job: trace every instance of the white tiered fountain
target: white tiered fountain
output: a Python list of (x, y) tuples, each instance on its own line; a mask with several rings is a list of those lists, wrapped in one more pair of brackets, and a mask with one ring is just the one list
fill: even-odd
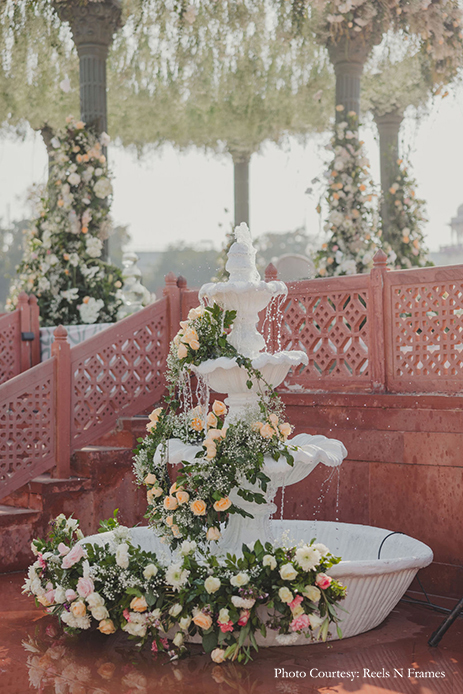
[[(296, 546), (300, 541), (307, 542), (314, 538), (328, 547), (333, 555), (342, 557), (342, 561), (329, 570), (330, 574), (347, 586), (347, 596), (342, 605), (347, 612), (342, 621), (343, 637), (349, 637), (373, 628), (382, 622), (404, 594), (418, 570), (431, 562), (433, 555), (429, 547), (410, 537), (379, 528), (344, 523), (303, 520), (270, 520), (270, 516), (277, 508), (271, 501), (278, 488), (295, 484), (308, 476), (319, 463), (329, 466), (338, 466), (348, 453), (341, 442), (324, 437), (300, 434), (287, 441), (294, 459), (294, 466), (290, 467), (283, 456), (277, 461), (271, 458), (265, 458), (264, 472), (271, 479), (266, 504), (247, 503), (233, 491), (230, 495), (232, 502), (252, 514), (253, 520), (233, 513), (218, 545), (218, 552), (239, 554), (243, 543), (250, 545), (257, 540), (277, 542), (284, 536), (285, 546)], [(253, 366), (261, 372), (266, 382), (276, 387), (283, 381), (291, 367), (307, 362), (306, 353), (298, 351), (282, 351), (272, 355), (264, 351), (264, 340), (257, 330), (258, 315), (274, 297), (286, 294), (286, 286), (281, 282), (263, 282), (255, 266), (255, 251), (246, 225), (242, 225), (235, 231), (237, 240), (230, 250), (227, 266), (230, 281), (204, 285), (199, 293), (202, 301), (219, 303), (223, 308), (238, 311), (229, 340), (239, 353), (251, 359)], [(254, 380), (252, 389), (247, 388), (248, 373), (233, 358), (221, 357), (200, 363), (195, 369), (214, 392), (227, 393), (228, 421), (234, 421), (257, 406), (260, 385)], [(164, 557), (170, 552), (151, 528), (141, 527), (131, 529), (132, 543)], [(201, 447), (186, 444), (177, 439), (169, 441), (169, 463), (174, 465), (186, 460), (193, 461)], [(105, 544), (110, 538), (111, 532), (83, 539), (83, 543)], [(256, 637), (260, 646), (277, 645), (274, 632), (264, 637)], [(310, 645), (309, 641), (301, 634), (296, 643)]]

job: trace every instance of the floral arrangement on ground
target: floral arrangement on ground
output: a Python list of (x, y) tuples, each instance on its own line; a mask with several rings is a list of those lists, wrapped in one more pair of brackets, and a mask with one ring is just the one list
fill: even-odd
[(104, 133), (98, 138), (79, 121), (70, 116), (65, 129), (56, 133), (51, 142), (49, 178), (44, 196), (40, 200), (37, 217), (26, 235), (24, 256), (17, 269), (18, 275), (11, 285), (7, 308), (12, 311), (22, 290), (37, 295), (42, 326), (63, 324), (102, 323), (117, 321), (117, 312), (121, 304), (122, 273), (120, 269), (103, 261), (103, 243), (110, 233), (109, 201), (112, 194), (112, 184), (103, 149), (109, 142), (109, 137)]
[(101, 523), (101, 531), (112, 530), (111, 539), (101, 546), (84, 542), (77, 520), (60, 515), (53, 521), (47, 539), (33, 541), (32, 549), (37, 559), (29, 568), (24, 590), (62, 622), (66, 631), (73, 634), (95, 628), (107, 636), (121, 629), (141, 646), (149, 641), (153, 654), (165, 652), (172, 660), (187, 653), (186, 645), (189, 639), (199, 640), (214, 662), (218, 663), (228, 659), (246, 663), (251, 657), (251, 649), (258, 650), (256, 634), (265, 636), (268, 630), (278, 631), (277, 642), (281, 644), (294, 643), (302, 633), (308, 638), (327, 639), (331, 623), (341, 632), (335, 605), (345, 597), (345, 588), (325, 572), (340, 561), (323, 545), (311, 541), (296, 547), (262, 545), (258, 540), (252, 548), (243, 546), (243, 556), (238, 558), (229, 554), (222, 558), (198, 553), (196, 543), (185, 540), (171, 560), (164, 563), (153, 553), (144, 551), (131, 542), (129, 529), (119, 525), (115, 518)]
[[(281, 401), (259, 372), (227, 340), (236, 314), (215, 304), (191, 309), (171, 345), (167, 372), (168, 394), (164, 405), (151, 412), (145, 438), (140, 439), (134, 458), (134, 471), (139, 485), (146, 485), (149, 523), (165, 551), (156, 553), (141, 549), (132, 539), (130, 530), (118, 524), (117, 517), (101, 523), (101, 532), (113, 531), (98, 542), (85, 543), (76, 519), (59, 516), (53, 523), (47, 540), (33, 540), (32, 547), (37, 559), (30, 568), (24, 589), (49, 611), (58, 617), (68, 631), (82, 631), (93, 627), (108, 635), (122, 629), (141, 645), (150, 640), (153, 653), (166, 652), (171, 659), (187, 653), (187, 640), (199, 640), (214, 662), (229, 660), (247, 662), (268, 630), (275, 630), (278, 644), (293, 644), (302, 634), (311, 639), (327, 639), (332, 624), (342, 636), (336, 606), (345, 597), (346, 589), (326, 572), (341, 560), (314, 539), (293, 547), (288, 537), (274, 544), (257, 541), (251, 546), (242, 545), (240, 556), (221, 551), (218, 543), (231, 515), (253, 516), (238, 504), (239, 499), (259, 504), (266, 503), (275, 493), (265, 472), (265, 460), (284, 458), (289, 466), (293, 465), (292, 446), (286, 442), (293, 427), (284, 421)], [(209, 409), (209, 395), (198, 375), (197, 402), (193, 407), (192, 370), (204, 360), (225, 356), (233, 358), (248, 372), (247, 388), (257, 388), (259, 402), (237, 419), (227, 420), (227, 405), (216, 399)]]

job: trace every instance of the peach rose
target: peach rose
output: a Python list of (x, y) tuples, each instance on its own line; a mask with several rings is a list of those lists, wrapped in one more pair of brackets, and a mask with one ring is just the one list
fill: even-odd
[(174, 495), (175, 493), (179, 491), (183, 491), (183, 486), (178, 486), (176, 482), (174, 482), (171, 486), (169, 491), (170, 495)]
[(216, 445), (212, 442), (205, 442), (204, 447), (205, 445), (206, 451), (206, 458), (207, 460), (211, 460), (216, 457), (217, 451)]
[(214, 441), (217, 439), (222, 438), (223, 434), (222, 433), (223, 429), (221, 430), (214, 428), (212, 428), (208, 430), (207, 435), (207, 439), (206, 437), (205, 444), (208, 440), (210, 441)]
[(168, 516), (167, 516), (165, 520), (166, 525), (169, 525), (167, 526), (172, 527), (173, 523), (174, 520), (172, 515)]
[(198, 431), (198, 432), (203, 430), (204, 428), (204, 424), (203, 420), (199, 417), (194, 417), (190, 425), (193, 430)]
[(187, 348), (184, 344), (180, 343), (177, 350), (177, 354), (179, 359), (183, 359), (188, 356), (188, 352)]
[(231, 499), (230, 501), (229, 497), (224, 497), (214, 503), (214, 509), (218, 512), (222, 512), (227, 510), (232, 504)]
[(198, 516), (202, 516), (205, 515), (206, 511), (206, 504), (203, 500), (199, 499), (197, 499), (190, 504), (190, 508), (194, 515)]
[(287, 422), (280, 425), (279, 424), (279, 429), (284, 439), (285, 441), (291, 433), (292, 429), (292, 427), (290, 423)]
[(130, 609), (136, 612), (145, 612), (148, 607), (148, 605), (144, 597), (134, 597), (131, 602), (130, 605)]
[(215, 400), (212, 406), (213, 413), (217, 416), (220, 417), (226, 415), (227, 411), (227, 408), (225, 404), (221, 401)]
[(272, 413), (269, 417), (269, 421), (275, 426), (278, 424), (279, 420), (279, 419), (277, 415)]
[(155, 499), (158, 495), (156, 492), (161, 488), (152, 488), (148, 490), (147, 491), (147, 502), (148, 504), (152, 504), (153, 500), (154, 497)]
[(216, 648), (211, 653), (211, 659), (216, 663), (222, 663), (225, 659), (225, 651), (224, 649)]
[[(53, 600), (50, 602), (49, 598), (48, 593), (41, 596), (37, 596), (37, 600), (45, 607), (49, 607), (53, 604)], [(54, 591), (49, 591), (49, 593), (53, 592)]]
[(200, 612), (194, 617), (193, 618), (193, 622), (199, 627), (204, 630), (205, 630), (209, 629), (212, 625), (212, 619), (210, 616)]
[(189, 344), (190, 348), (195, 351), (199, 350), (200, 346), (200, 345), (199, 341), (195, 340), (191, 340)]
[(74, 617), (81, 617), (85, 615), (87, 610), (85, 605), (83, 601), (79, 600), (72, 603), (70, 609)]
[(178, 538), (182, 536), (182, 534), (178, 526), (178, 525), (175, 524), (170, 527), (175, 538)]
[(260, 431), (260, 430), (263, 425), (263, 423), (259, 421), (255, 421), (251, 426), (252, 430), (255, 431)]
[(164, 500), (163, 505), (166, 510), (172, 510), (172, 511), (176, 509), (178, 505), (178, 502), (176, 498), (172, 496), (167, 496)]
[(160, 407), (152, 411), (150, 415), (149, 416), (150, 421), (157, 422), (160, 415), (164, 408)]
[(180, 491), (176, 493), (177, 500), (180, 505), (188, 502), (190, 497), (190, 496), (187, 492), (183, 491)]
[[(116, 632), (116, 627), (111, 619), (104, 619), (99, 622), (98, 630), (102, 633), (108, 635)], [(108, 663), (100, 667), (98, 671), (101, 676), (106, 679), (109, 679), (112, 675), (114, 671), (114, 667), (112, 663)], [(100, 673), (101, 668), (105, 668), (105, 674)], [(111, 674), (108, 673), (112, 667)], [(110, 666), (109, 668), (106, 666)]]
[(207, 416), (207, 423), (208, 427), (210, 427), (215, 428), (217, 425), (217, 421), (218, 421), (216, 416), (213, 412), (209, 412)]
[(268, 423), (265, 424), (264, 423), (260, 429), (260, 433), (262, 437), (267, 439), (272, 438), (272, 437), (275, 433), (275, 432), (272, 426)]
[(209, 541), (217, 541), (220, 539), (221, 535), (219, 529), (214, 527), (210, 527), (207, 531), (206, 535), (206, 539)]
[(146, 484), (153, 485), (157, 483), (157, 479), (155, 475), (152, 473), (150, 473), (145, 477), (144, 482)]

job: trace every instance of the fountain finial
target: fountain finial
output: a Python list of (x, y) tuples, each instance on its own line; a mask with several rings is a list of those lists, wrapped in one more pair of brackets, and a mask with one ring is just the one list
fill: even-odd
[(229, 282), (259, 282), (261, 278), (256, 266), (255, 258), (256, 254), (256, 250), (252, 244), (252, 240), (250, 231), (246, 223), (242, 223), (235, 228), (235, 236), (236, 240), (229, 250), (226, 268), (229, 274)]

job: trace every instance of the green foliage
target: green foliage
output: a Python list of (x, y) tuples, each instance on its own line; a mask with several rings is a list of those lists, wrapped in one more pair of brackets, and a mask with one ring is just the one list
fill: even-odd
[(0, 312), (5, 310), (6, 301), (9, 293), (10, 281), (15, 277), (16, 271), (16, 267), (19, 263), (22, 257), (24, 236), (30, 223), (28, 220), (18, 220), (11, 223), (8, 228), (0, 220)]

